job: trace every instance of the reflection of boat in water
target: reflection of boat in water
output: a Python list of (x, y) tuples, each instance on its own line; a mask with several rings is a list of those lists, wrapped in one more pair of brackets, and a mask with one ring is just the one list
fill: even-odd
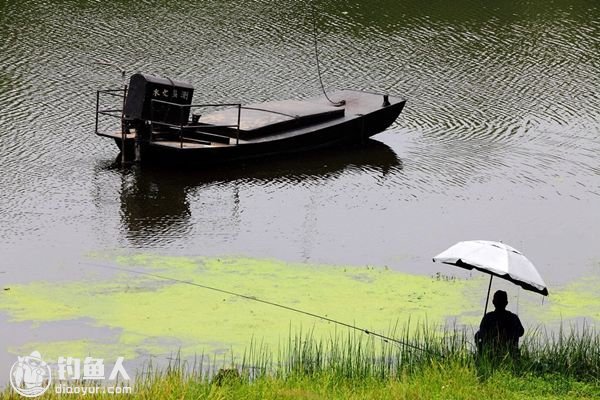
[[(256, 160), (242, 165), (223, 165), (205, 170), (195, 169), (191, 171), (173, 170), (148, 166), (127, 170), (113, 169), (117, 173), (122, 174), (121, 203), (122, 227), (130, 240), (146, 243), (155, 235), (161, 236), (163, 241), (167, 235), (180, 236), (186, 233), (190, 227), (191, 215), (189, 193), (204, 187), (217, 187), (228, 196), (236, 196), (237, 190), (247, 187), (263, 187), (270, 184), (283, 185), (301, 183), (305, 186), (322, 184), (324, 180), (334, 179), (346, 173), (362, 174), (381, 177), (402, 169), (402, 165), (395, 153), (389, 146), (374, 140), (367, 140), (364, 145), (339, 148), (322, 149), (296, 157), (279, 157), (271, 158), (267, 161)], [(231, 214), (239, 212), (233, 209), (220, 211)]]
[[(405, 105), (404, 99), (383, 94), (352, 90), (344, 90), (311, 99), (272, 101), (245, 106), (238, 104), (191, 104), (194, 88), (187, 83), (140, 74), (131, 76), (129, 89), (98, 91), (96, 110), (96, 134), (113, 139), (126, 157), (153, 164), (212, 164), (303, 151), (349, 143), (359, 143), (388, 128), (396, 119)], [(113, 133), (100, 132), (98, 128), (99, 116), (111, 115), (121, 118), (121, 132)], [(100, 108), (100, 94), (119, 95), (123, 97), (123, 110)]]

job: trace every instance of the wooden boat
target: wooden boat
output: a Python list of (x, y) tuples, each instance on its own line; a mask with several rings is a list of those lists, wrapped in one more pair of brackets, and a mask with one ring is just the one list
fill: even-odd
[[(389, 127), (397, 119), (405, 104), (404, 99), (387, 95), (355, 90), (342, 90), (323, 96), (301, 100), (272, 101), (244, 106), (240, 104), (192, 104), (193, 88), (190, 84), (143, 74), (136, 74), (131, 77), (129, 86), (121, 90), (101, 90), (97, 92), (96, 117), (96, 135), (113, 139), (122, 151), (122, 160), (133, 159), (143, 162), (177, 164), (212, 164), (279, 154), (303, 151), (346, 143), (361, 142)], [(106, 115), (121, 118), (121, 132), (99, 132), (99, 119)], [(114, 95), (123, 97), (123, 109), (103, 109), (100, 105), (101, 95)], [(204, 114), (198, 112), (207, 109), (215, 110)]]

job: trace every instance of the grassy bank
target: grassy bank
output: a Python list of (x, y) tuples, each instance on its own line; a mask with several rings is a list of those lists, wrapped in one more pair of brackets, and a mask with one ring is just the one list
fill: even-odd
[[(310, 333), (293, 335), (275, 351), (258, 344), (253, 345), (239, 358), (224, 359), (201, 357), (194, 363), (175, 361), (166, 368), (158, 369), (151, 366), (137, 375), (133, 397), (147, 399), (283, 399), (287, 398), (314, 399), (320, 398), (345, 399), (443, 399), (450, 398), (465, 399), (600, 398), (600, 337), (594, 329), (584, 327), (577, 330), (562, 330), (552, 334), (538, 331), (526, 338), (522, 346), (520, 358), (516, 361), (508, 360), (499, 363), (475, 358), (472, 348), (471, 333), (464, 330), (407, 329), (395, 335), (402, 343), (384, 343), (379, 339), (358, 333), (332, 335), (329, 339), (314, 338)], [(85, 395), (86, 398), (114, 398), (115, 394)], [(42, 398), (65, 398), (52, 392), (52, 387)], [(15, 399), (19, 396), (6, 390), (3, 397)], [(218, 372), (224, 366), (228, 372)]]

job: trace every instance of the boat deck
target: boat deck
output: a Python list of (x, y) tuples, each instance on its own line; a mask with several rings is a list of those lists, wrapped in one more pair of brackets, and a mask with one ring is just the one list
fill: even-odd
[[(308, 101), (292, 100), (282, 100), (249, 105), (241, 107), (239, 124), (240, 138), (247, 139), (268, 135), (274, 132), (289, 129), (301, 125), (308, 125), (337, 118), (343, 117), (345, 112), (344, 107), (337, 107), (330, 104), (320, 104)], [(215, 112), (202, 116), (199, 120), (201, 124), (228, 126), (237, 125), (238, 113), (237, 107)], [(232, 128), (221, 129), (220, 132), (229, 136), (237, 134), (237, 130)]]
[(205, 148), (224, 147), (229, 146), (229, 144), (217, 143), (213, 142), (209, 143), (202, 143), (194, 141), (185, 140), (182, 142), (178, 140), (167, 140), (153, 141), (152, 145), (178, 149), (196, 149)]
[[(115, 139), (122, 140), (122, 134), (119, 130), (114, 132), (98, 132), (98, 135), (101, 136)], [(127, 134), (125, 134), (125, 137), (126, 141), (134, 140), (136, 138), (136, 134), (135, 132), (131, 132)]]

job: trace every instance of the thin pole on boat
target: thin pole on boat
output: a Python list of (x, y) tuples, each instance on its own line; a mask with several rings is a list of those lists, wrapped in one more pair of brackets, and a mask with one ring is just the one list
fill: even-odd
[(180, 144), (180, 148), (183, 149), (183, 107), (180, 107), (179, 110), (180, 110), (179, 114), (179, 128)]
[[(124, 111), (127, 94), (128, 87), (126, 83), (124, 86), (123, 93), (123, 98), (121, 114), (121, 136), (122, 140), (121, 147), (121, 165), (124, 165), (126, 161), (125, 150), (126, 134), (126, 130), (124, 118)], [(137, 131), (136, 134), (137, 136)]]
[[(417, 350), (432, 354), (434, 352), (426, 348), (411, 344), (401, 340), (370, 331), (367, 329), (336, 320), (320, 315), (288, 306), (257, 298), (257, 297), (238, 293), (189, 281), (132, 269), (106, 265), (102, 264), (87, 262), (83, 262), (83, 264), (95, 267), (114, 270), (152, 277), (154, 278), (193, 286), (250, 300), (280, 308), (316, 318), (339, 325), (379, 338), (386, 343), (391, 343), (408, 347)], [(439, 354), (442, 358), (445, 356)]]
[(238, 104), (238, 109), (237, 124), (237, 128), (236, 133), (237, 131), (236, 138), (236, 145), (240, 144), (239, 143), (240, 124), (241, 114), (241, 104)]

